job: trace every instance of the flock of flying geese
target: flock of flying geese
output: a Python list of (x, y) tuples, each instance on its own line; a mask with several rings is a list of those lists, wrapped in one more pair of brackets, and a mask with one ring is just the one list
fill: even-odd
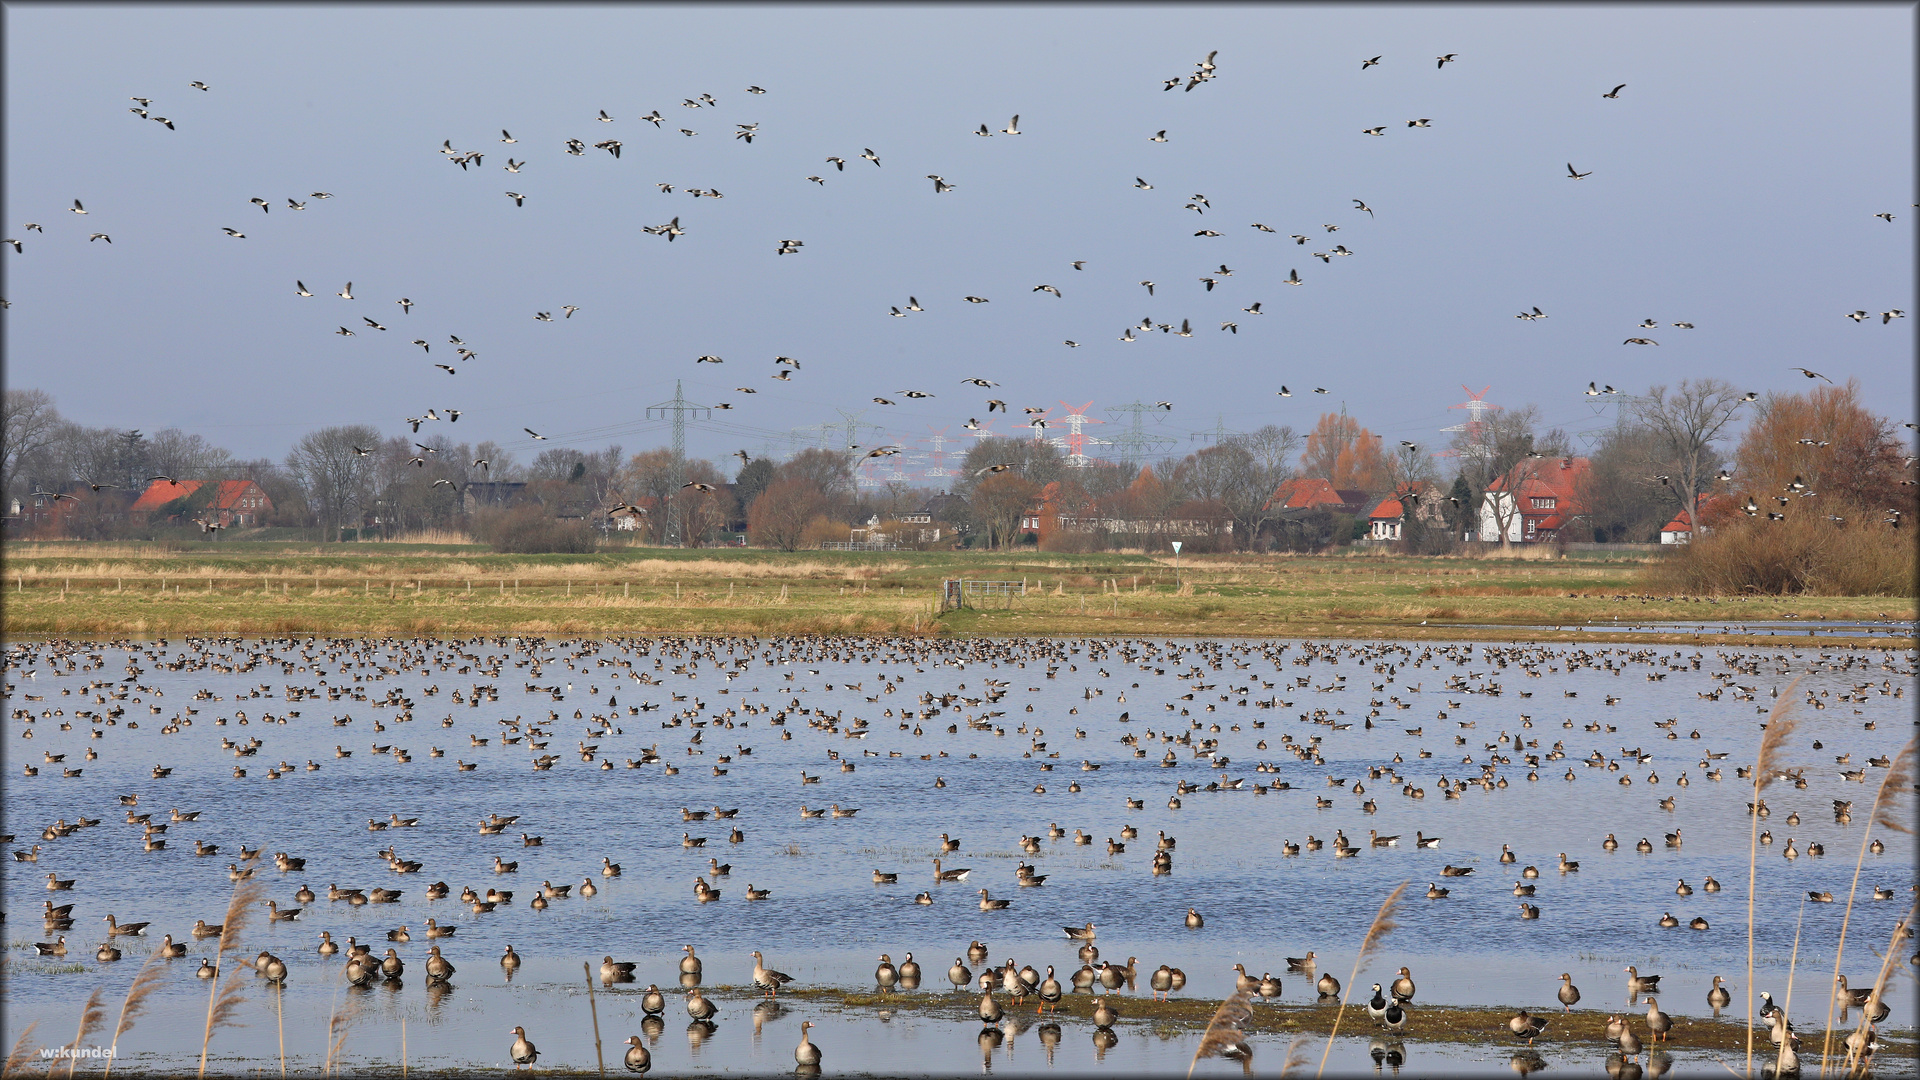
[[(1191, 318), (1161, 321), (1150, 316), (1122, 331), (1117, 340), (1134, 343), (1153, 331), (1183, 337), (1194, 336)], [(1217, 78), (1216, 50), (1197, 63), (1191, 73), (1162, 81), (1164, 91), (1184, 86), (1187, 93)], [(438, 152), (465, 172), (483, 166), (484, 151), (456, 148), (448, 138)], [(985, 138), (1023, 135), (1017, 113), (1003, 129), (982, 122), (971, 134)], [(689, 233), (677, 214), (668, 222), (642, 230), (671, 242)], [(390, 328), (374, 317), (363, 315), (360, 329), (339, 324), (333, 333), (346, 339), (367, 331), (384, 332)], [(151, 98), (134, 97), (133, 115), (175, 129), (174, 121), (153, 113)], [(1210, 293), (1234, 272), (1224, 264), (1198, 277), (1199, 283)], [(736, 122), (732, 137), (749, 145), (760, 133), (759, 122)], [(800, 364), (789, 357), (776, 358), (773, 379), (787, 383)], [(1355, 254), (1342, 243), (1311, 254), (1324, 263)], [(689, 110), (719, 108), (719, 101), (708, 92), (680, 103)], [(331, 192), (314, 191), (304, 200), (286, 197), (287, 211), (305, 211), (309, 200), (330, 200)], [(623, 141), (612, 137), (591, 142), (591, 147), (620, 159)], [(888, 313), (901, 319), (925, 310), (916, 297), (909, 297), (905, 307), (892, 306)], [(456, 347), (460, 362), (473, 362), (479, 355), (456, 335), (450, 335), (448, 342)], [(1205, 194), (1194, 193), (1184, 207), (1204, 216), (1213, 207)], [(959, 186), (937, 173), (927, 174), (935, 194), (951, 193)], [(563, 144), (566, 155), (586, 156), (589, 140), (568, 137)], [(781, 239), (775, 253), (781, 256), (799, 254), (805, 243), (797, 239)], [(637, 118), (663, 131), (667, 119), (657, 108)], [(683, 191), (696, 198), (725, 198), (717, 189), (690, 187)], [(1031, 291), (1064, 298), (1064, 291), (1052, 283), (1035, 284)], [(417, 434), (423, 421), (438, 418), (436, 409), (405, 420)], [(881, 168), (882, 157), (869, 146), (856, 158)], [(1434, 118), (1417, 117), (1406, 120), (1407, 129), (1430, 129)], [(837, 154), (823, 159), (839, 173), (847, 168), (847, 158)], [(504, 170), (517, 176), (528, 163), (509, 156)], [(1547, 317), (1537, 305), (1516, 317), (1529, 322)], [(1650, 347), (1660, 343), (1647, 336), (1630, 336), (1623, 343)], [(504, 195), (517, 206), (524, 206), (530, 195), (509, 189)], [(451, 363), (433, 361), (431, 366), (452, 376), (464, 370)], [(1047, 427), (1043, 416), (1032, 415), (1027, 422), (1037, 436)], [(1567, 176), (1578, 181), (1594, 174), (1567, 163)], [(272, 209), (270, 200), (255, 195), (247, 201), (267, 214)], [(1258, 316), (1266, 313), (1261, 301), (1255, 301), (1241, 308), (1245, 314)], [(1361, 199), (1352, 199), (1353, 210), (1375, 217), (1375, 210)], [(1457, 53), (1437, 55), (1437, 70), (1458, 61)], [(1305, 285), (1296, 267), (1282, 281), (1289, 286)], [(1231, 319), (1220, 321), (1220, 331), (1238, 334), (1239, 322)], [(1880, 313), (1883, 325), (1905, 314), (1897, 308)], [(593, 120), (613, 125), (619, 118), (602, 109)], [(1214, 228), (1201, 228), (1192, 235), (1209, 239), (1223, 234)], [(883, 457), (899, 452), (899, 446), (887, 446), (866, 456)], [(521, 142), (503, 128), (499, 142), (510, 147)], [(1249, 226), (1262, 233), (1276, 234), (1279, 230), (1260, 221)], [(870, 399), (881, 406), (896, 405), (895, 398), (878, 394)], [(1627, 84), (1619, 84), (1600, 96), (1617, 100)], [(1385, 136), (1386, 124), (1362, 129), (1368, 136)], [(240, 229), (222, 226), (223, 233), (238, 240), (247, 238)], [(1361, 71), (1382, 64), (1383, 56), (1363, 59)], [(415, 304), (403, 296), (394, 302), (408, 315)], [(971, 294), (962, 298), (969, 304), (987, 304), (990, 298)], [(899, 396), (911, 399), (934, 397), (929, 393), (898, 391)], [(1149, 142), (1168, 143), (1167, 129), (1150, 135)], [(709, 354), (698, 357), (695, 363), (722, 363), (721, 357)], [(296, 296), (310, 299), (314, 294), (297, 280)], [(532, 318), (544, 322), (555, 321), (550, 311), (537, 311)], [(1295, 232), (1289, 236), (1298, 245), (1307, 245), (1310, 236)], [(1870, 318), (1866, 310), (1857, 310), (1846, 316), (1860, 322)], [(1155, 186), (1138, 176), (1133, 186), (1147, 192)], [(430, 354), (431, 347), (425, 336), (411, 341)], [(806, 180), (820, 186), (828, 182), (823, 175), (807, 175)], [(747, 87), (748, 95), (766, 95), (767, 89), (756, 85)], [(354, 300), (350, 283), (337, 295), (348, 301)], [(679, 127), (679, 133), (689, 138), (700, 134), (692, 127)], [(89, 213), (78, 198), (70, 209), (76, 214)], [(1330, 222), (1321, 226), (1327, 235), (1338, 231), (1342, 226)], [(205, 82), (195, 81), (189, 85), (203, 93), (211, 89)], [(660, 192), (670, 194), (676, 189), (672, 183), (658, 183)], [(987, 412), (1005, 408), (1004, 402), (988, 401)], [(113, 241), (106, 232), (94, 232), (89, 239)], [(970, 419), (967, 426), (976, 432), (984, 430), (978, 419)], [(1072, 270), (1084, 270), (1087, 260), (1071, 260)], [(1691, 330), (1692, 322), (1674, 321), (1670, 326)], [(1143, 280), (1149, 296), (1154, 296), (1155, 281)], [(756, 387), (738, 386), (736, 392), (754, 395)], [(19, 252), (25, 250), (20, 239), (6, 239)], [(564, 318), (570, 318), (579, 307), (566, 304)], [(1885, 211), (1875, 216), (1891, 223), (1895, 215)], [(730, 410), (732, 402), (716, 402), (714, 409)], [(1282, 385), (1277, 396), (1292, 397), (1291, 389)], [(456, 419), (460, 410), (446, 408), (447, 419)], [(28, 231), (44, 231), (39, 223), (27, 223)], [(1651, 319), (1640, 324), (1644, 330), (1658, 325)], [(1067, 338), (1064, 345), (1077, 348), (1081, 342)], [(528, 435), (537, 440), (546, 438), (526, 428)], [(1330, 394), (1327, 388), (1314, 388), (1317, 394)], [(963, 380), (989, 386), (981, 379)], [(1029, 415), (1047, 411), (1027, 409)]]

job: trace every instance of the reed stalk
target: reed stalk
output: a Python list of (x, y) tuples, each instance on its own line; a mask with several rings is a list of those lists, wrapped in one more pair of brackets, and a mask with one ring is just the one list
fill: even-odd
[(275, 987), (276, 1024), (282, 1077), (286, 1075), (286, 1064), (284, 1042), (284, 1012), (283, 1007), (284, 983)]
[(0, 1069), (0, 1080), (13, 1075), (16, 1069), (26, 1064), (31, 1056), (29, 1052), (30, 1039), (38, 1024), (37, 1020), (28, 1025), (22, 1033)]
[(134, 1027), (136, 1018), (144, 1010), (146, 1000), (156, 989), (162, 977), (162, 968), (155, 965), (159, 957), (157, 951), (150, 955), (137, 974), (124, 998), (103, 1072), (103, 1080), (110, 1075), (117, 1051), (117, 1041), (120, 1036)]
[(89, 1033), (99, 1028), (104, 1020), (105, 1012), (102, 998), (104, 987), (97, 987), (89, 996), (83, 1008), (75, 1040), (68, 1045), (68, 1078), (72, 1077), (77, 1066), (78, 1057), (77, 1052)]
[[(1876, 796), (1864, 829), (1836, 950), (1833, 975), (1836, 986), (1841, 974), (1841, 967), (1852, 908), (1856, 897), (1858, 883), (1875, 825), (1900, 833), (1910, 833), (1911, 829), (1890, 804), (1905, 793), (1911, 783), (1916, 744), (1911, 738), (1893, 760), (1876, 792)], [(1836, 999), (1830, 999), (1821, 1056), (1821, 1075), (1825, 1077), (1832, 1045)]]
[(1239, 991), (1221, 1003), (1214, 1013), (1186, 1073), (1189, 1078), (1201, 1058), (1232, 1054), (1240, 1058), (1245, 1073), (1251, 1075), (1251, 1047), (1246, 1042), (1242, 1028), (1253, 1016), (1250, 995), (1245, 991)]
[(235, 883), (227, 912), (223, 919), (215, 959), (215, 977), (211, 982), (198, 1074), (203, 1077), (211, 1039), (216, 1028), (232, 1023), (242, 997), (237, 975), (228, 978), (223, 986), (218, 976), (225, 968), (228, 954), (239, 946), (246, 925), (265, 891), (264, 883), (249, 878)]
[(596, 1056), (600, 1072), (605, 1073), (604, 1058), (602, 1052), (602, 1043), (597, 1018), (597, 1006), (595, 1002), (591, 968), (589, 962), (583, 962), (583, 970), (585, 971), (595, 1038)]
[[(1856, 1031), (1863, 1033), (1871, 1026), (1873, 1010), (1884, 994), (1888, 983), (1898, 962), (1897, 957), (1920, 904), (1910, 906), (1905, 916), (1896, 922), (1891, 940), (1867, 1003), (1863, 1008), (1861, 1022)], [(1848, 1049), (1845, 1067), (1846, 1074), (1854, 1076), (1865, 1076), (1866, 1062), (1851, 1044)], [(1864, 1047), (1864, 1034), (1861, 1041)]]
[(1780, 1048), (1776, 1053), (1775, 1076), (1779, 1076), (1782, 1062), (1788, 1049), (1791, 1045), (1793, 1036), (1790, 1024), (1792, 1014), (1791, 1003), (1794, 987), (1794, 977), (1801, 926), (1807, 901), (1803, 898), (1800, 903), (1792, 952), (1790, 956), (1789, 973), (1784, 1003), (1781, 1007), (1782, 1038)]
[(1349, 980), (1343, 988), (1341, 1003), (1327, 1041), (1316, 1076), (1324, 1072), (1325, 1065), (1354, 985), (1367, 963), (1378, 950), (1383, 939), (1397, 927), (1395, 915), (1408, 883), (1403, 881), (1383, 902), (1368, 930), (1359, 949)]
[(1750, 1076), (1753, 1068), (1753, 974), (1755, 943), (1755, 910), (1759, 809), (1761, 794), (1770, 783), (1783, 746), (1797, 725), (1790, 712), (1801, 677), (1795, 677), (1770, 711), (1753, 772), (1753, 805), (1750, 809), (1749, 886), (1747, 910), (1746, 1021), (1746, 1056), (1744, 1074)]

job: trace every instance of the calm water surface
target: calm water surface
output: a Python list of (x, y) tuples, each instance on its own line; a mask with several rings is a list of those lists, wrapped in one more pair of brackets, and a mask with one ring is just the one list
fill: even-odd
[[(952, 994), (944, 972), (971, 940), (1066, 980), (1080, 964), (1061, 927), (1093, 921), (1102, 960), (1139, 960), (1136, 988), (1115, 995), (1122, 1016), (1161, 963), (1188, 973), (1183, 996), (1216, 999), (1233, 991), (1234, 964), (1279, 973), (1310, 949), (1343, 982), (1368, 921), (1394, 886), (1411, 881), (1399, 926), (1353, 996), (1405, 964), (1419, 984), (1405, 1068), (1423, 1075), (1505, 1068), (1514, 1049), (1495, 1031), (1483, 1049), (1418, 1044), (1420, 1005), (1552, 1006), (1560, 972), (1571, 973), (1587, 1007), (1627, 1008), (1625, 965), (1665, 976), (1660, 1007), (1677, 1016), (1709, 1015), (1705, 992), (1719, 973), (1743, 1000), (1749, 784), (1734, 771), (1753, 760), (1768, 706), (1799, 675), (1790, 763), (1805, 772), (1766, 791), (1756, 986), (1784, 999), (1796, 918), (1804, 918), (1793, 1011), (1802, 1031), (1822, 1027), (1831, 951), (1883, 758), (1913, 737), (1914, 654), (1821, 641), (1766, 649), (1167, 640), (943, 643), (702, 639), (654, 643), (505, 638), (358, 642), (223, 640), (11, 646), (4, 828), (24, 850), (56, 819), (103, 822), (41, 845), (37, 864), (6, 861), (8, 1031), (42, 1020), (49, 1045), (71, 1040), (80, 1002), (97, 985), (115, 1002), (162, 933), (190, 946), (121, 1048), (124, 1061), (160, 1069), (196, 1057), (208, 987), (192, 973), (215, 944), (190, 938), (193, 920), (221, 921), (240, 846), (263, 848), (255, 873), (283, 908), (303, 884), (319, 895), (293, 923), (253, 921), (242, 952), (273, 951), (293, 970), (279, 999), (251, 977), (239, 1028), (215, 1036), (220, 1068), (245, 1071), (324, 1060), (329, 1016), (350, 1015), (347, 1065), (501, 1066), (516, 1023), (541, 1047), (541, 1065), (593, 1068), (593, 1012), (615, 1066), (628, 1034), (643, 1034), (635, 986), (600, 987), (590, 1008), (581, 964), (609, 954), (673, 991), (662, 1028), (648, 1033), (658, 1071), (787, 1071), (803, 1018), (836, 1073), (1183, 1070), (1198, 1038), (1122, 1021), (1111, 1047), (1096, 1039), (1084, 998), (983, 1048), (971, 995)], [(880, 953), (925, 965), (917, 996), (949, 999), (943, 1011), (755, 1007), (751, 950), (804, 986), (871, 990)], [(1915, 879), (1908, 838), (1889, 834), (1886, 853), (1867, 856), (1844, 969), (1863, 986)], [(405, 925), (400, 982), (343, 991), (340, 961), (315, 953), (320, 930), (386, 947)], [(702, 956), (719, 1029), (691, 1034), (675, 980), (684, 944)], [(74, 904), (66, 958), (35, 956), (45, 899)], [(1331, 1069), (1374, 1072), (1367, 1017), (1351, 1012)], [(439, 944), (458, 970), (451, 987), (425, 986), (426, 918), (459, 928)], [(107, 914), (152, 925), (117, 964), (95, 961)], [(1605, 1045), (1542, 1048), (1552, 1066), (1600, 1072)], [(392, 905), (328, 902), (328, 884), (404, 890)], [(120, 797), (134, 794), (168, 841), (150, 853)], [(479, 915), (458, 900), (463, 887), (511, 889), (513, 901)], [(942, 832), (961, 841), (944, 865), (973, 871), (963, 883), (933, 881)], [(1534, 865), (1538, 920), (1522, 920), (1512, 886)], [(578, 890), (590, 878), (599, 892), (529, 907), (544, 880)], [(1309, 978), (1282, 974), (1284, 1004), (1314, 999)], [(1176, 839), (1171, 874), (1150, 872), (1160, 832)], [(1262, 1071), (1277, 1070), (1286, 1040), (1260, 1036)], [(502, 835), (481, 835), (476, 823), (494, 813), (519, 817)], [(681, 810), (739, 809), (735, 820), (685, 821)], [(510, 981), (496, 962), (508, 943), (527, 960)], [(423, 869), (398, 875), (377, 852), (389, 847)], [(803, 820), (799, 810), (837, 804), (858, 815)], [(1719, 1069), (1676, 1043), (1681, 1071)], [(306, 858), (305, 872), (277, 872), (275, 851)], [(1034, 863), (1044, 886), (1018, 887), (1018, 862)], [(1891, 995), (1897, 1017), (1913, 1013), (1910, 983)], [(694, 898), (696, 874), (722, 890), (710, 904)], [(1327, 846), (1288, 858), (1283, 845), (1312, 837)], [(1013, 906), (981, 912), (980, 887)], [(1834, 799), (1855, 802), (1851, 824), (1836, 821)], [(1832, 891), (1836, 904), (1801, 904), (1809, 891)], [(1335, 858), (1337, 831), (1361, 852)], [(47, 872), (79, 884), (47, 893)], [(372, 831), (395, 814), (418, 826)], [(455, 896), (427, 901), (436, 880)]]

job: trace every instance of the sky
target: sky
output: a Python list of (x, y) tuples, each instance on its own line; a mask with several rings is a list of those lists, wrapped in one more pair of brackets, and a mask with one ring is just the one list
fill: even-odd
[[(821, 442), (820, 423), (857, 420), (856, 443), (965, 452), (970, 419), (995, 434), (1030, 435), (1023, 408), (1086, 408), (1094, 440), (1133, 423), (1117, 406), (1166, 401), (1144, 424), (1183, 454), (1212, 434), (1286, 423), (1301, 432), (1340, 407), (1386, 439), (1442, 449), (1470, 391), (1508, 408), (1534, 403), (1582, 449), (1615, 413), (1582, 393), (1590, 380), (1629, 392), (1711, 376), (1760, 392), (1808, 390), (1795, 365), (1860, 382), (1868, 404), (1899, 421), (1914, 420), (1914, 7), (1910, 5), (1070, 6), (6, 5), (5, 234), (25, 249), (0, 248), (7, 385), (49, 391), (66, 417), (94, 426), (195, 431), (242, 457), (280, 457), (308, 430), (347, 423), (407, 434), (406, 417), (462, 412), (427, 433), (518, 450), (666, 446), (669, 426), (647, 408), (675, 397), (732, 408), (688, 420), (689, 455), (780, 454)], [(1214, 77), (1188, 90), (1184, 80), (1212, 53)], [(679, 218), (675, 240), (641, 230)], [(444, 147), (485, 155), (461, 169)]]

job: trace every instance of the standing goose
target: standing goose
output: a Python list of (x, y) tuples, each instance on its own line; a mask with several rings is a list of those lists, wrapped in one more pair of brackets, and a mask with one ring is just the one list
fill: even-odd
[(1236, 963), (1233, 967), (1236, 972), (1236, 993), (1252, 993), (1257, 991), (1258, 979), (1248, 974), (1243, 963)]
[(656, 1017), (663, 1013), (665, 1008), (664, 996), (660, 991), (657, 984), (650, 984), (641, 999), (641, 1006), (645, 1015), (651, 1017)]
[(1663, 1042), (1672, 1026), (1672, 1018), (1658, 1008), (1656, 999), (1649, 997), (1648, 1002), (1647, 1021), (1650, 1034), (1655, 1042)]
[(1322, 999), (1328, 999), (1337, 998), (1341, 991), (1341, 984), (1332, 974), (1322, 974), (1316, 985), (1317, 992)]
[(538, 1054), (537, 1048), (526, 1037), (524, 1027), (518, 1026), (510, 1030), (516, 1037), (510, 1049), (510, 1056), (517, 1069), (521, 1065), (531, 1066), (537, 1060)]
[(682, 947), (687, 955), (679, 962), (679, 969), (682, 974), (700, 976), (702, 972), (702, 961), (698, 958), (692, 945), (687, 945)]
[(1533, 1016), (1523, 1009), (1508, 1020), (1509, 1031), (1517, 1038), (1525, 1039), (1530, 1047), (1533, 1041), (1548, 1025), (1548, 1018)]
[(604, 983), (624, 982), (633, 981), (632, 973), (638, 965), (634, 962), (615, 962), (610, 955), (605, 955), (600, 970), (600, 977)]
[(1055, 978), (1053, 965), (1048, 965), (1045, 978), (1039, 984), (1038, 993), (1042, 1003), (1036, 1010), (1037, 1015), (1042, 1009), (1049, 1008), (1056, 1009), (1063, 992), (1062, 984)]
[(776, 996), (780, 986), (792, 981), (792, 977), (782, 972), (770, 969), (764, 966), (762, 953), (756, 950), (751, 953), (755, 963), (750, 980), (755, 987), (766, 990), (770, 999)]
[(1261, 997), (1271, 999), (1280, 997), (1283, 991), (1281, 980), (1268, 973), (1263, 973), (1257, 987), (1257, 991)]
[(902, 963), (898, 965), (898, 971), (901, 982), (909, 989), (916, 987), (922, 975), (922, 968), (913, 958), (913, 953), (909, 951)]
[(691, 1018), (696, 1021), (709, 1021), (718, 1011), (717, 1006), (703, 996), (700, 989), (696, 986), (688, 990), (686, 1001), (686, 1009)]
[(1560, 977), (1562, 984), (1557, 993), (1558, 1000), (1562, 1003), (1566, 1011), (1570, 1012), (1572, 1006), (1578, 1002), (1581, 996), (1579, 991), (1572, 982), (1570, 973), (1563, 973)]
[(899, 975), (898, 969), (893, 965), (888, 954), (882, 953), (879, 957), (879, 964), (874, 973), (877, 984), (883, 989), (890, 988), (898, 981)]
[(1119, 1014), (1112, 1008), (1105, 997), (1096, 998), (1092, 1018), (1097, 1028), (1102, 1029), (1110, 1029), (1119, 1018)]
[(984, 1025), (993, 1025), (998, 1023), (1004, 1015), (1004, 1009), (993, 997), (991, 990), (984, 992), (978, 1006), (978, 1015)]
[(808, 1032), (811, 1026), (811, 1021), (803, 1021), (801, 1025), (801, 1034), (800, 1041), (794, 1052), (794, 1056), (797, 1064), (803, 1067), (816, 1067), (820, 1064), (822, 1055), (818, 1046), (810, 1042)]
[(956, 989), (965, 987), (972, 982), (972, 973), (963, 963), (961, 958), (957, 956), (946, 976)]
[(1708, 1003), (1716, 1012), (1720, 1009), (1727, 1007), (1731, 1002), (1731, 992), (1723, 986), (1723, 977), (1715, 975), (1712, 981), (1712, 986), (1707, 996)]
[(1398, 975), (1390, 986), (1390, 992), (1395, 999), (1403, 1003), (1411, 1001), (1415, 994), (1415, 985), (1410, 976), (1410, 969), (1403, 965), (1399, 970)]
[(455, 972), (455, 967), (441, 956), (439, 945), (429, 947), (429, 955), (425, 964), (425, 968), (429, 983), (448, 983)]
[(1172, 986), (1171, 970), (1168, 966), (1163, 964), (1149, 976), (1149, 983), (1153, 997), (1169, 994)]

